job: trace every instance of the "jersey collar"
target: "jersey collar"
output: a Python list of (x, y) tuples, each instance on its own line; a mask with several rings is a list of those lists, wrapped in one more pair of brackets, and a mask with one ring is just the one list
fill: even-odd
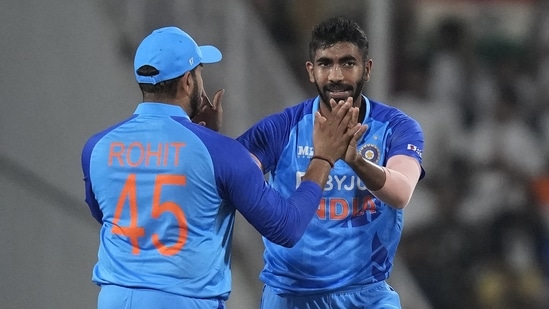
[[(363, 101), (364, 99), (366, 109), (365, 116), (362, 122), (362, 124), (366, 124), (367, 120), (368, 119), (370, 115), (371, 105), (369, 100), (366, 96), (362, 95)], [(318, 96), (314, 99), (313, 104), (313, 114), (317, 111), (319, 110), (320, 102), (320, 96)]]
[(162, 103), (154, 102), (143, 102), (138, 105), (134, 114), (153, 114), (160, 115), (175, 116), (184, 117), (190, 120), (190, 118), (186, 112), (180, 106)]

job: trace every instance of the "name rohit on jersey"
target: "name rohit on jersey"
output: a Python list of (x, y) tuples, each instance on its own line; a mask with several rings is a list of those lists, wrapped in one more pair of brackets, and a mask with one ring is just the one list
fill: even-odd
[(137, 167), (138, 166), (179, 166), (179, 156), (181, 148), (186, 146), (185, 143), (179, 142), (140, 143), (136, 141), (128, 144), (123, 142), (112, 142), (109, 147), (108, 166), (116, 165), (121, 166)]

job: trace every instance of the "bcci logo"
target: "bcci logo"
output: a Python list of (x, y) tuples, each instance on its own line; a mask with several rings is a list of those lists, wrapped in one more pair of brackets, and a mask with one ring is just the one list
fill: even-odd
[(366, 144), (361, 147), (359, 151), (360, 155), (365, 159), (372, 162), (377, 164), (379, 160), (380, 156), (380, 152), (376, 145), (372, 144)]

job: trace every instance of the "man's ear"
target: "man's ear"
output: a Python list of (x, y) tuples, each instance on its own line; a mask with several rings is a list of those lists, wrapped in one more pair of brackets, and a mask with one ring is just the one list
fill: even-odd
[(373, 63), (371, 59), (367, 59), (364, 64), (365, 69), (364, 72), (363, 79), (365, 82), (369, 82), (371, 76), (371, 72)]
[(192, 91), (194, 83), (195, 82), (190, 71), (188, 72), (187, 72), (181, 77), (179, 86), (181, 87), (185, 94), (190, 95)]
[(306, 61), (305, 65), (308, 73), (310, 82), (314, 83), (315, 82), (314, 75), (314, 66), (312, 62), (310, 61)]

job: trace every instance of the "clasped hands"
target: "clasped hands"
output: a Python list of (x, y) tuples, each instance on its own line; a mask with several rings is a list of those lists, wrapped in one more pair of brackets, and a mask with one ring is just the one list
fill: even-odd
[(357, 146), (358, 141), (366, 131), (369, 126), (358, 123), (359, 107), (353, 107), (353, 100), (350, 96), (346, 101), (341, 100), (337, 103), (334, 99), (330, 99), (331, 110), (326, 115), (322, 115), (318, 110), (315, 114), (313, 138), (314, 148), (314, 154), (323, 157), (332, 159), (332, 162), (342, 159), (347, 162), (354, 160), (358, 157)]

